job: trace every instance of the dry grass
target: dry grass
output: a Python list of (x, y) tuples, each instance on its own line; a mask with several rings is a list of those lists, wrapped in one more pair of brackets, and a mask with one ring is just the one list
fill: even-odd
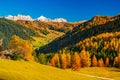
[(113, 68), (101, 67), (102, 68), (98, 67), (92, 67), (88, 68), (80, 68), (82, 69), (78, 72), (91, 75), (103, 77), (110, 78), (117, 80), (120, 80), (120, 69), (118, 68)]
[(50, 66), (42, 65), (38, 63), (31, 61), (18, 61), (6, 60), (0, 59), (0, 80), (101, 80), (101, 79), (90, 77), (78, 74), (79, 72), (83, 74), (87, 74), (97, 76), (103, 77), (110, 78), (117, 80), (120, 80), (120, 69), (114, 68), (100, 68), (96, 67), (92, 68), (80, 68), (82, 69), (78, 72), (73, 71), (69, 70), (64, 70), (56, 68)]
[(64, 70), (56, 68), (50, 66), (42, 65), (38, 63), (30, 61), (18, 61), (4, 60), (0, 59), (0, 80), (3, 80), (1, 79), (6, 80), (99, 80), (95, 78), (91, 78), (89, 77), (83, 76), (76, 74), (77, 73), (69, 70)]

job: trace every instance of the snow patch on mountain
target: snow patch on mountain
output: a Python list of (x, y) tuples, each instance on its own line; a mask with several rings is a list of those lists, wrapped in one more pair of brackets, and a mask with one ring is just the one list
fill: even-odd
[(43, 22), (67, 22), (67, 20), (63, 18), (57, 18), (53, 19), (44, 17), (45, 16), (41, 16), (36, 20)]

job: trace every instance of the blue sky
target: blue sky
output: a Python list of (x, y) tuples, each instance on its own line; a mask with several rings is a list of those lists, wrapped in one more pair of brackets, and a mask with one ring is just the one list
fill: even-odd
[(33, 18), (37, 18), (42, 15), (43, 16), (54, 19), (55, 18), (59, 18), (61, 17), (66, 19), (71, 22), (79, 21), (84, 20), (90, 19), (95, 15), (107, 15), (112, 16), (116, 15), (120, 13), (120, 0), (0, 0), (0, 16), (13, 15), (21, 14), (25, 15), (29, 15)]

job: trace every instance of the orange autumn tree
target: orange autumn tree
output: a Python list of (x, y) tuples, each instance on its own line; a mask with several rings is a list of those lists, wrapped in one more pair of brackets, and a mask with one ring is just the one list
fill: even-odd
[(33, 60), (33, 55), (32, 57), (33, 49), (29, 41), (28, 40), (24, 40), (18, 36), (14, 35), (14, 37), (13, 35), (8, 45), (9, 50), (10, 49), (13, 49), (15, 53), (21, 57), (22, 58), (26, 60)]
[(60, 65), (59, 56), (58, 54), (55, 54), (51, 60), (50, 63), (51, 66), (55, 67), (59, 67), (60, 69)]
[(93, 67), (97, 67), (97, 60), (95, 55), (94, 55), (91, 60), (91, 66)]
[(106, 67), (109, 67), (109, 59), (110, 58), (106, 57), (105, 64)]
[(91, 63), (91, 60), (90, 55), (88, 51), (82, 50), (80, 54), (81, 62), (82, 67), (90, 67)]
[(114, 60), (114, 65), (115, 67), (119, 67), (120, 69), (120, 54), (117, 54), (119, 55), (115, 57)]
[(68, 68), (67, 67), (66, 54), (64, 53), (62, 54), (61, 55), (62, 62), (61, 67), (64, 69)]
[(75, 71), (79, 70), (81, 66), (81, 62), (80, 59), (81, 61), (79, 54), (78, 53), (74, 53), (72, 60), (72, 70)]
[(101, 57), (98, 61), (98, 67), (104, 67), (104, 62), (102, 58)]
[(25, 54), (24, 59), (27, 60), (33, 60), (32, 53), (33, 53), (33, 49), (30, 43), (30, 41), (26, 40), (24, 40), (24, 44)]

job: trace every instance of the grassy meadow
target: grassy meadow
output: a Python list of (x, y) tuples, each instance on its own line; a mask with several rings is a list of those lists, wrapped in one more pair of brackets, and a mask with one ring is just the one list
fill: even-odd
[(92, 75), (97, 76), (103, 77), (110, 78), (117, 80), (119, 80), (120, 70), (116, 68), (96, 68), (98, 67), (92, 68), (81, 68), (81, 70), (77, 72), (69, 70), (64, 70), (56, 68), (50, 66), (42, 65), (38, 63), (31, 61), (18, 61), (6, 60), (0, 59), (0, 80), (102, 80), (100, 79), (92, 77), (86, 76), (84, 76), (77, 73), (81, 72), (80, 73)]
[(120, 80), (120, 69), (119, 68), (115, 68), (101, 67), (91, 67), (87, 68), (80, 68), (82, 69), (78, 72), (91, 75), (102, 77), (109, 78), (116, 80)]
[(6, 60), (2, 60), (1, 58), (0, 63), (0, 80), (89, 80), (87, 79), (92, 80), (97, 80), (96, 78), (92, 78), (84, 76), (81, 76), (72, 71), (66, 70), (64, 70), (56, 68), (49, 66), (42, 65), (38, 63), (30, 61), (18, 61)]
[(49, 43), (55, 39), (63, 35), (64, 33), (63, 32), (59, 32), (51, 30), (49, 30), (50, 33), (46, 35), (42, 34), (41, 33), (39, 37), (32, 36), (32, 39), (33, 37), (34, 41), (32, 41), (32, 43), (34, 47), (38, 47), (43, 46)]

